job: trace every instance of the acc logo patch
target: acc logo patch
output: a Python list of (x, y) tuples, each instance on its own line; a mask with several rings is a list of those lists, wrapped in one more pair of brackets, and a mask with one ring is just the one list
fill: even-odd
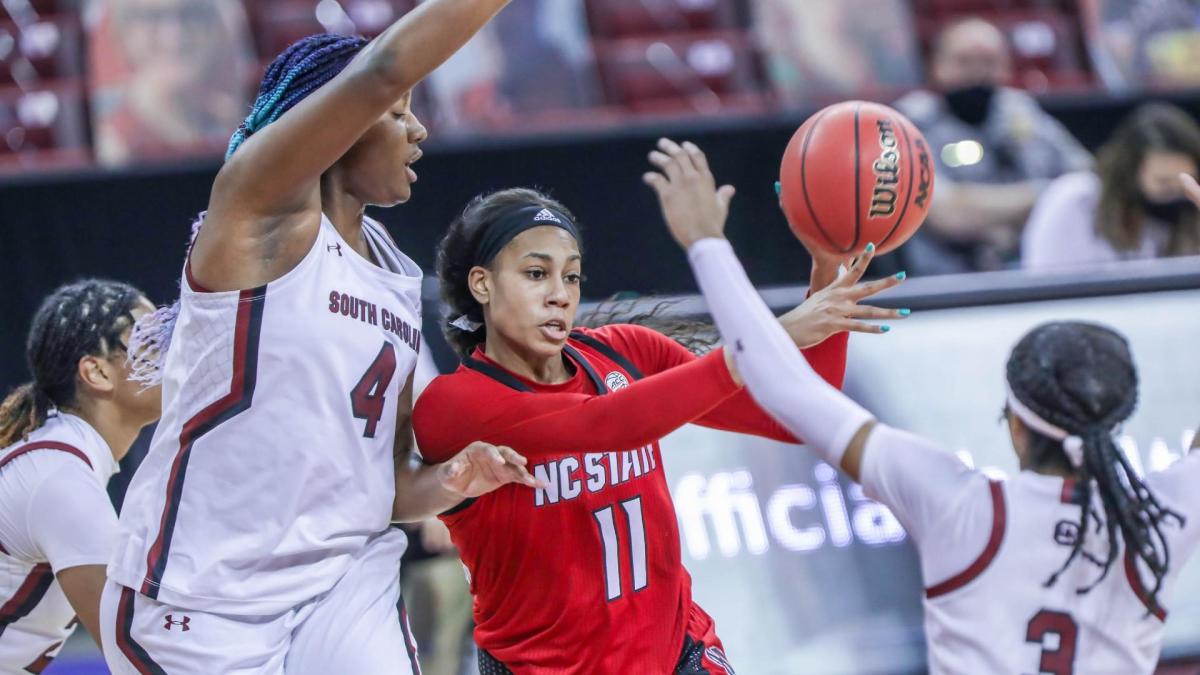
[(612, 392), (629, 386), (629, 382), (625, 375), (618, 371), (611, 371), (605, 378), (605, 383)]

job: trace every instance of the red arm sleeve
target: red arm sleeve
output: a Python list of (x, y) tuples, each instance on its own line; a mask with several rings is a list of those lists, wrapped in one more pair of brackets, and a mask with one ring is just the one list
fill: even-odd
[(625, 388), (607, 395), (532, 393), (506, 390), (499, 397), (483, 398), (476, 381), (466, 380), (466, 387), (451, 381), (466, 376), (451, 376), (434, 381), (419, 400), (413, 417), (419, 447), (427, 462), (443, 462), (474, 440), (512, 447), (532, 460), (540, 455), (569, 452), (588, 452), (635, 448), (652, 443), (681, 426), (697, 419), (738, 391), (720, 353), (714, 353), (680, 367), (635, 382)]
[[(646, 375), (661, 372), (695, 360), (695, 355), (668, 337), (645, 327), (629, 325), (605, 326), (593, 332), (596, 336), (627, 357)], [(791, 443), (800, 442), (758, 406), (745, 388), (693, 422), (706, 427), (755, 435)], [(847, 356), (848, 333), (839, 333), (802, 352), (815, 371), (830, 384), (840, 389), (843, 383)]]

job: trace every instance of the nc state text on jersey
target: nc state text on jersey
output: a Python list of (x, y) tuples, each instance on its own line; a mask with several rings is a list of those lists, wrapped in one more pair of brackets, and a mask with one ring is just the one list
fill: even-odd
[(420, 332), (399, 316), (385, 308), (380, 308), (374, 303), (335, 290), (330, 292), (328, 309), (332, 313), (381, 327), (385, 330), (396, 335), (416, 353), (420, 352), (421, 338)]
[(649, 445), (634, 450), (585, 453), (582, 458), (582, 466), (579, 457), (570, 456), (536, 465), (532, 469), (533, 475), (547, 487), (535, 488), (535, 506), (557, 503), (561, 500), (569, 500), (579, 497), (585, 489), (591, 493), (599, 492), (607, 487), (619, 485), (649, 473), (657, 468), (653, 445)]

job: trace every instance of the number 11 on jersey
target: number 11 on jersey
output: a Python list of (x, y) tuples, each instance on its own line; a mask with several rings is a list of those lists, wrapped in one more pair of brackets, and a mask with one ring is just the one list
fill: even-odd
[[(601, 537), (604, 553), (604, 574), (607, 600), (611, 601), (620, 597), (623, 593), (620, 564), (620, 548), (614, 506), (610, 505), (593, 512)], [(630, 553), (630, 568), (632, 575), (632, 589), (635, 593), (648, 585), (646, 542), (641, 500), (640, 496), (619, 502), (626, 516), (628, 530), (626, 539), (629, 543)]]

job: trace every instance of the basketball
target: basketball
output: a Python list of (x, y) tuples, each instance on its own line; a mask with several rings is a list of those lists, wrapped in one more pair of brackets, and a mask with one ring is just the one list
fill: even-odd
[(781, 203), (793, 230), (800, 239), (835, 254), (854, 254), (873, 241), (881, 254), (895, 249), (911, 237), (926, 218), (933, 194), (934, 170), (930, 150), (924, 136), (905, 116), (885, 105), (862, 101), (848, 101), (830, 105), (810, 117), (794, 134), (785, 151), (780, 167)]

